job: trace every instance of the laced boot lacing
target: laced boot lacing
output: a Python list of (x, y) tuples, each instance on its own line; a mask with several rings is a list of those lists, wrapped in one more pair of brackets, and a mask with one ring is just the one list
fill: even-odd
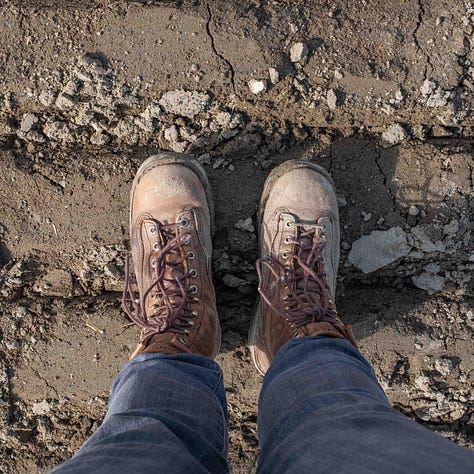
[[(265, 256), (257, 261), (257, 270), (259, 278), (259, 292), (266, 303), (287, 322), (294, 332), (295, 338), (300, 336), (298, 329), (311, 322), (321, 322), (340, 323), (328, 286), (324, 269), (322, 251), (326, 244), (327, 239), (324, 226), (314, 226), (306, 231), (306, 225), (288, 221), (287, 227), (296, 226), (298, 233), (295, 240), (287, 238), (285, 243), (294, 245), (294, 251), (283, 250), (280, 255), (282, 260), (287, 260), (294, 265), (284, 265), (276, 258)], [(275, 291), (276, 297), (266, 295), (262, 289), (264, 266), (275, 276)]]
[[(196, 254), (191, 250), (185, 251), (184, 246), (190, 244), (191, 236), (189, 232), (179, 232), (190, 223), (183, 217), (178, 223), (166, 224), (147, 218), (153, 224), (148, 224), (147, 233), (156, 236), (150, 256), (149, 264), (152, 268), (153, 280), (141, 294), (139, 299), (135, 299), (131, 281), (129, 266), (129, 257), (127, 257), (125, 269), (125, 284), (122, 300), (122, 307), (130, 319), (145, 330), (140, 343), (144, 346), (153, 335), (170, 332), (182, 335), (179, 339), (182, 344), (187, 345), (186, 337), (189, 333), (189, 329), (194, 325), (193, 319), (198, 316), (198, 312), (193, 309), (192, 304), (200, 300), (195, 296), (198, 291), (197, 285), (190, 285), (192, 279), (197, 277), (197, 271), (192, 268), (185, 272), (185, 262), (194, 259)], [(146, 312), (145, 308), (149, 307), (146, 302), (149, 296), (152, 300), (150, 315)]]

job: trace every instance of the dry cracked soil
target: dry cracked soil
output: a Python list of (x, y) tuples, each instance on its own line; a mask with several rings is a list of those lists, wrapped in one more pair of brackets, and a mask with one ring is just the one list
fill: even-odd
[(214, 238), (213, 270), (224, 342), (218, 360), (224, 371), (230, 418), (230, 462), (233, 473), (254, 472), (258, 456), (256, 417), (261, 378), (251, 364), (246, 339), (257, 291), (254, 264), (258, 251), (254, 225), (259, 194), (269, 170), (290, 157), (314, 161), (330, 171), (338, 190), (342, 232), (337, 304), (343, 318), (352, 324), (364, 355), (368, 358), (395, 408), (459, 444), (473, 447), (474, 319), (474, 217), (473, 101), (474, 79), (474, 2), (459, 0), (380, 1), (221, 1), (3, 0), (0, 5), (0, 438), (0, 473), (9, 474), (45, 472), (72, 455), (100, 424), (106, 410), (110, 385), (136, 343), (138, 330), (130, 325), (119, 305), (128, 243), (128, 197), (134, 173), (144, 158), (161, 149), (193, 154), (207, 169), (216, 203), (217, 228)]

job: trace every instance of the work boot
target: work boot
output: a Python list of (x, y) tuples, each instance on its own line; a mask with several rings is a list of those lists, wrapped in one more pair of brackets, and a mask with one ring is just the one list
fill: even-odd
[(306, 336), (326, 336), (345, 339), (357, 347), (350, 325), (344, 325), (339, 318), (334, 302), (339, 253), (340, 232), (339, 228), (337, 200), (333, 184), (327, 172), (313, 163), (296, 160), (284, 162), (267, 177), (259, 208), (259, 242), (261, 258), (257, 262), (261, 299), (252, 323), (250, 333), (250, 347), (255, 366), (264, 375), (278, 351), (289, 339)]
[(198, 162), (186, 155), (169, 153), (149, 157), (141, 166), (133, 182), (130, 207), (130, 242), (139, 295), (137, 300), (134, 295), (127, 260), (126, 279), (122, 303), (124, 309), (132, 321), (142, 328), (140, 341), (131, 358), (143, 352), (182, 353), (196, 353), (215, 358), (219, 350), (221, 333), (215, 302), (215, 294), (211, 277), (211, 258), (212, 252), (211, 231), (213, 211), (210, 187), (204, 170)]

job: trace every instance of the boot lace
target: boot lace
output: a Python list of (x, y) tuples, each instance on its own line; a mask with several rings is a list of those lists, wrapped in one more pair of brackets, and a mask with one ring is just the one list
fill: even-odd
[[(312, 322), (320, 322), (324, 321), (334, 323), (339, 322), (338, 316), (331, 298), (324, 270), (322, 251), (326, 244), (327, 239), (322, 227), (316, 226), (307, 231), (301, 223), (290, 223), (289, 225), (298, 227), (298, 236), (294, 241), (288, 242), (295, 245), (295, 252), (288, 252), (285, 256), (293, 265), (284, 265), (278, 260), (270, 256), (265, 256), (257, 261), (257, 271), (259, 279), (259, 286), (258, 290), (264, 301), (278, 314), (286, 320), (292, 328), (297, 328)], [(275, 278), (276, 292), (276, 304), (272, 302), (270, 298), (261, 288), (263, 281), (263, 268), (268, 269)]]
[[(122, 307), (132, 322), (145, 329), (149, 339), (153, 334), (169, 332), (181, 334), (188, 334), (188, 328), (194, 325), (191, 319), (198, 315), (192, 310), (191, 303), (198, 300), (194, 295), (197, 290), (195, 286), (189, 284), (189, 278), (194, 275), (190, 272), (185, 272), (183, 263), (189, 258), (189, 253), (184, 252), (183, 245), (188, 243), (192, 235), (188, 232), (179, 233), (180, 223), (163, 224), (158, 221), (154, 221), (157, 239), (153, 247), (156, 251), (152, 254), (153, 280), (147, 289), (136, 300), (132, 287), (129, 260), (129, 256), (127, 256), (125, 267), (125, 283), (122, 300)], [(150, 314), (146, 314), (146, 299), (150, 296), (153, 301)]]

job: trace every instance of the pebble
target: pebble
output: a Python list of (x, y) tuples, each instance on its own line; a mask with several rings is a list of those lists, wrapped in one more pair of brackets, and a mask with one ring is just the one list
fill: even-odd
[(437, 271), (439, 271), (439, 265), (435, 264), (430, 264), (435, 266), (432, 269), (428, 266), (425, 267), (425, 271), (419, 274), (412, 277), (412, 281), (415, 286), (426, 291), (430, 294), (441, 291), (443, 289), (445, 282), (445, 278), (437, 274)]
[(293, 45), (290, 50), (290, 54), (291, 62), (295, 63), (303, 61), (307, 58), (309, 51), (307, 45), (304, 43), (300, 42), (293, 44)]
[(20, 125), (20, 129), (21, 131), (26, 133), (30, 131), (38, 121), (39, 120), (37, 116), (35, 114), (31, 113), (27, 113), (23, 115), (22, 120)]
[(55, 102), (56, 100), (57, 94), (54, 90), (50, 89), (46, 89), (40, 92), (39, 99), (40, 103), (46, 107), (52, 106)]
[(362, 211), (361, 214), (361, 216), (364, 222), (368, 222), (372, 217), (372, 214), (370, 213), (371, 212), (367, 213), (364, 211)]
[(250, 89), (253, 94), (258, 94), (265, 91), (266, 89), (266, 81), (260, 80), (255, 80), (253, 79), (248, 82), (248, 85)]
[(235, 228), (246, 231), (252, 233), (256, 232), (255, 231), (251, 216), (247, 218), (242, 220), (237, 221), (234, 226)]
[(420, 214), (420, 210), (417, 206), (413, 205), (411, 205), (408, 210), (408, 214), (411, 216), (416, 216)]
[(336, 92), (332, 89), (328, 89), (326, 97), (328, 106), (330, 110), (334, 110), (338, 105), (338, 98)]
[(36, 402), (32, 404), (32, 411), (34, 415), (43, 415), (49, 413), (49, 412), (51, 408), (50, 404), (45, 400), (40, 401), (42, 402)]
[(179, 131), (176, 125), (171, 125), (171, 126), (165, 129), (164, 132), (164, 137), (167, 141), (172, 142), (174, 142), (178, 140), (179, 136)]
[(403, 126), (399, 123), (396, 123), (384, 132), (382, 134), (381, 146), (384, 148), (388, 148), (399, 144), (404, 141), (407, 137), (407, 133)]
[(340, 70), (336, 69), (334, 72), (334, 77), (336, 80), (340, 80), (344, 77), (342, 72)]
[(348, 257), (350, 263), (365, 273), (369, 273), (384, 267), (409, 253), (412, 248), (407, 242), (407, 234), (399, 227), (394, 227), (384, 231), (373, 231), (371, 234), (363, 236), (354, 242)]
[(271, 67), (270, 69), (269, 67), (269, 75), (271, 83), (274, 84), (278, 83), (280, 79), (279, 71), (275, 68)]
[(193, 91), (175, 90), (164, 93), (159, 101), (159, 105), (168, 113), (182, 116), (190, 118), (194, 118), (198, 114), (208, 108), (211, 102), (211, 98), (209, 94), (203, 92)]
[(96, 132), (92, 134), (90, 138), (90, 142), (95, 145), (99, 145), (100, 146), (105, 145), (110, 142), (110, 138), (107, 134), (100, 132)]
[(423, 84), (420, 89), (421, 94), (425, 96), (431, 95), (435, 91), (436, 87), (436, 83), (434, 81), (430, 80), (425, 80)]
[(55, 102), (56, 107), (60, 109), (64, 109), (73, 107), (75, 105), (75, 101), (71, 95), (65, 93), (61, 93), (57, 98)]

